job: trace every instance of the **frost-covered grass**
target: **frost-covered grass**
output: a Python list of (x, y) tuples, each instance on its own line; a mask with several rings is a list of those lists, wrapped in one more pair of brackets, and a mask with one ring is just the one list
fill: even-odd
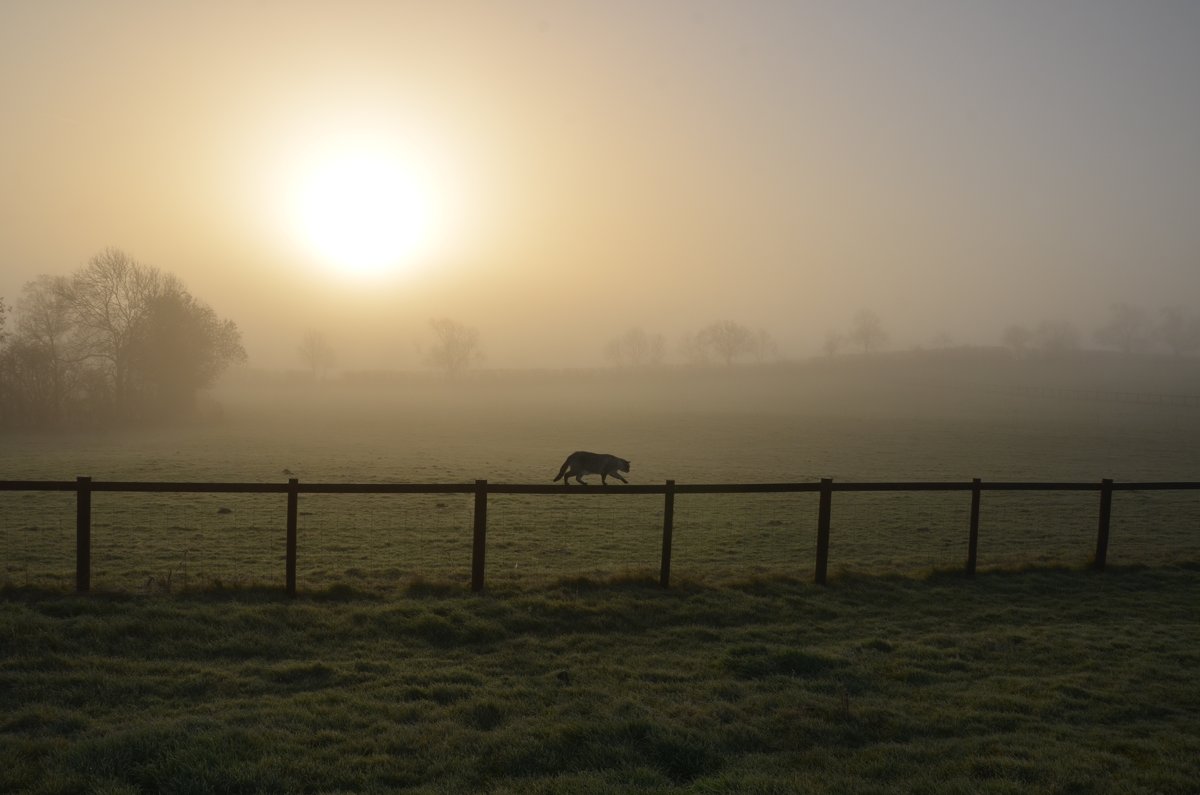
[(343, 585), (288, 601), (273, 590), (213, 589), (166, 596), (76, 596), (20, 589), (0, 593), (0, 790), (15, 792), (613, 792), (1189, 792), (1200, 774), (1200, 624), (1200, 571), (1193, 566), (1089, 572), (1044, 569), (985, 573), (970, 582), (957, 573), (915, 578), (844, 576), (826, 588), (777, 577), (711, 586), (685, 582), (665, 592), (646, 579), (571, 580), (501, 595), (475, 596), (426, 581), (389, 597)]

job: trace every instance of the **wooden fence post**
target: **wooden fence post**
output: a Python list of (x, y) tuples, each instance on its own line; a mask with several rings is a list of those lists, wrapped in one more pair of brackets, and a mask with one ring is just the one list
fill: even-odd
[(827, 578), (832, 489), (832, 478), (821, 478), (819, 496), (820, 494), (818, 521), (816, 560), (815, 583), (819, 585), (825, 585)]
[(966, 567), (966, 574), (973, 577), (976, 573), (979, 523), (981, 494), (981, 478), (973, 478), (972, 483), (968, 551)]
[(484, 588), (484, 570), (486, 546), (487, 504), (487, 480), (476, 480), (475, 485), (474, 516), (474, 522), (472, 556), (472, 573), (471, 588), (473, 592), (481, 592)]
[(287, 494), (286, 561), (286, 592), (288, 597), (296, 597), (296, 592), (297, 537), (298, 521), (298, 478), (289, 478)]
[(77, 512), (76, 531), (76, 589), (78, 593), (86, 593), (90, 591), (91, 557), (91, 477), (79, 475), (76, 479)]
[(1113, 480), (1105, 478), (1101, 480), (1100, 501), (1100, 511), (1094, 565), (1095, 570), (1103, 570), (1106, 565), (1107, 552), (1110, 526)]
[(666, 481), (664, 505), (664, 514), (660, 577), (660, 587), (665, 588), (669, 587), (672, 544), (675, 485), (675, 481), (670, 479)]

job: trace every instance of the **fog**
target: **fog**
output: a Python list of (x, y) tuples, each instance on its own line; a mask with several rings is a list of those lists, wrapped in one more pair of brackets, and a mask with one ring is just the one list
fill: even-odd
[[(17, 1), (0, 7), (0, 176), (0, 294), (13, 306), (29, 279), (74, 273), (109, 245), (181, 279), (193, 295), (239, 326), (250, 369), (304, 369), (296, 349), (307, 329), (326, 335), (339, 373), (423, 367), (434, 341), (428, 321), (446, 316), (477, 330), (488, 369), (590, 367), (606, 364), (605, 344), (634, 326), (663, 337), (668, 362), (683, 365), (685, 337), (725, 318), (769, 334), (776, 358), (818, 355), (830, 334), (846, 334), (864, 308), (878, 314), (891, 351), (952, 345), (998, 345), (1007, 326), (1066, 320), (1088, 340), (1118, 301), (1156, 312), (1200, 297), (1200, 80), (1200, 10), (1192, 3), (1057, 2), (652, 3), (164, 3), (130, 1), (63, 5)], [(346, 156), (407, 183), (404, 209), (386, 217), (382, 239), (364, 220), (393, 185), (342, 184), (343, 197), (313, 176)], [(319, 204), (295, 210), (316, 184)], [(348, 206), (342, 226), (324, 225)]]

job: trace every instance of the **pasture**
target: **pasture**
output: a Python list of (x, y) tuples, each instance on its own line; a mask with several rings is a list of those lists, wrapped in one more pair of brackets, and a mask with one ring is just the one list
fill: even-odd
[[(910, 371), (822, 371), (765, 368), (747, 373), (623, 374), (481, 374), (459, 385), (430, 380), (360, 385), (338, 383), (229, 388), (220, 395), (225, 417), (215, 422), (171, 429), (6, 438), (0, 452), (0, 478), (284, 482), (292, 474), (304, 482), (549, 483), (565, 455), (575, 449), (610, 450), (633, 460), (632, 483), (763, 482), (838, 480), (1180, 480), (1200, 480), (1193, 440), (1200, 438), (1200, 408), (1020, 397)], [(131, 592), (222, 585), (253, 586), (282, 583), (286, 508), (283, 495), (103, 494), (93, 499), (93, 588)], [(470, 495), (302, 495), (299, 505), (298, 588), (318, 590), (342, 583), (388, 593), (415, 581), (469, 583), (472, 512)], [(603, 496), (546, 496), (494, 495), (489, 499), (487, 580), (490, 588), (536, 587), (566, 577), (640, 576), (657, 570), (663, 508), (661, 496)], [(817, 495), (681, 495), (675, 500), (674, 574), (713, 583), (755, 576), (807, 576), (814, 568)], [(960, 568), (966, 556), (969, 494), (836, 494), (831, 535), (830, 572), (899, 573)], [(986, 493), (981, 510), (979, 568), (1084, 564), (1094, 549), (1098, 505), (1095, 493)], [(74, 574), (74, 499), (72, 494), (0, 493), (0, 583), (70, 588)], [(1110, 561), (1118, 565), (1200, 560), (1200, 493), (1122, 492), (1114, 497)]]
[(1095, 573), (1061, 570), (981, 573), (977, 578), (846, 577), (829, 589), (777, 578), (714, 587), (683, 583), (665, 592), (648, 580), (570, 581), (496, 597), (412, 583), (399, 599), (341, 587), (288, 600), (276, 590), (215, 590), (165, 596), (79, 596), (7, 590), (0, 599), (0, 791), (29, 793), (474, 792), (519, 793), (687, 792), (1192, 793), (1200, 771), (1198, 573), (1194, 566)]
[[(671, 590), (656, 587), (663, 498), (607, 495), (491, 496), (486, 595), (470, 594), (471, 497), (467, 495), (302, 495), (299, 504), (299, 598), (283, 597), (285, 495), (94, 494), (92, 595), (74, 596), (74, 494), (0, 493), (0, 790), (19, 792), (826, 792), (1191, 792), (1200, 773), (1200, 691), (1193, 676), (1200, 647), (1200, 496), (1193, 492), (1115, 494), (1107, 573), (1086, 571), (1096, 534), (1097, 495), (1014, 492), (983, 495), (978, 577), (964, 577), (969, 494), (835, 494), (828, 588), (812, 586), (817, 495), (678, 495)], [(653, 375), (480, 374), (458, 385), (417, 378), (397, 383), (226, 386), (222, 418), (183, 428), (3, 438), (0, 478), (233, 481), (376, 482), (549, 482), (571, 449), (610, 451), (632, 459), (631, 483), (851, 480), (1196, 480), (1197, 408), (1013, 394), (976, 381), (827, 366)]]

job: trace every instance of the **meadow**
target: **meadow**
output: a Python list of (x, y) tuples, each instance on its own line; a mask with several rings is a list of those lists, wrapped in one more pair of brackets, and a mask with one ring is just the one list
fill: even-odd
[[(1191, 792), (1200, 773), (1200, 690), (1192, 673), (1200, 661), (1200, 497), (1194, 493), (1117, 493), (1107, 572), (1088, 571), (1097, 517), (1097, 494), (985, 493), (977, 577), (964, 577), (968, 494), (835, 494), (828, 588), (812, 585), (817, 495), (681, 495), (676, 499), (673, 588), (657, 588), (662, 497), (603, 495), (599, 487), (586, 494), (490, 498), (487, 593), (470, 594), (471, 501), (467, 495), (300, 496), (298, 599), (283, 596), (284, 495), (94, 495), (93, 594), (73, 595), (74, 495), (0, 493), (0, 790), (31, 793), (130, 792)], [(834, 362), (798, 367), (657, 374), (482, 373), (457, 384), (381, 375), (319, 385), (253, 380), (224, 386), (204, 423), (173, 428), (6, 437), (0, 450), (0, 478), (285, 481), (291, 472), (305, 482), (549, 482), (571, 449), (610, 451), (632, 459), (631, 483), (848, 480), (1195, 480), (1200, 409), (1045, 396), (1029, 388), (1046, 374), (898, 364), (867, 370)], [(1071, 388), (1110, 386), (1111, 367), (1073, 373)]]
[[(871, 368), (822, 362), (806, 367), (672, 373), (482, 373), (455, 385), (434, 379), (232, 385), (217, 394), (224, 417), (191, 426), (103, 433), (13, 436), (0, 449), (0, 478), (285, 482), (291, 474), (306, 482), (549, 483), (566, 454), (577, 448), (613, 452), (633, 461), (631, 483), (780, 482), (945, 480), (1200, 480), (1194, 448), (1200, 429), (1198, 407), (1054, 398), (1004, 392), (1020, 378), (1045, 384), (1047, 371), (979, 371), (934, 359)], [(124, 591), (283, 582), (284, 495), (99, 494), (93, 498), (93, 588)], [(344, 583), (389, 592), (416, 579), (462, 583), (469, 581), (472, 511), (470, 495), (302, 495), (299, 506), (298, 587), (320, 589)], [(657, 571), (663, 508), (661, 496), (602, 496), (597, 488), (589, 495), (489, 497), (487, 580), (493, 589), (539, 586), (563, 577), (631, 575)], [(711, 582), (755, 576), (804, 576), (814, 569), (817, 495), (680, 495), (675, 501), (674, 573)], [(959, 568), (966, 559), (969, 494), (838, 494), (834, 501), (829, 571), (898, 573)], [(981, 514), (979, 567), (1083, 564), (1094, 551), (1098, 504), (1097, 493), (985, 493)], [(0, 583), (70, 588), (74, 574), (74, 496), (69, 493), (0, 493)], [(1109, 560), (1120, 565), (1200, 560), (1200, 495), (1195, 492), (1120, 492), (1115, 497)], [(1085, 385), (1119, 388), (1109, 364), (1073, 376)], [(1126, 377), (1146, 390), (1150, 376)], [(1150, 386), (1179, 391), (1189, 382)]]
[(497, 597), (412, 583), (399, 599), (341, 587), (288, 600), (276, 590), (212, 590), (165, 596), (77, 596), (8, 589), (0, 600), (0, 791), (29, 793), (456, 792), (537, 793), (675, 792), (1186, 793), (1200, 776), (1200, 689), (1193, 673), (1200, 664), (1200, 575), (1195, 566), (1111, 570), (1102, 575), (1070, 569), (925, 577), (843, 577), (827, 588), (780, 578), (712, 586), (684, 582), (664, 592), (651, 581), (575, 579)]

